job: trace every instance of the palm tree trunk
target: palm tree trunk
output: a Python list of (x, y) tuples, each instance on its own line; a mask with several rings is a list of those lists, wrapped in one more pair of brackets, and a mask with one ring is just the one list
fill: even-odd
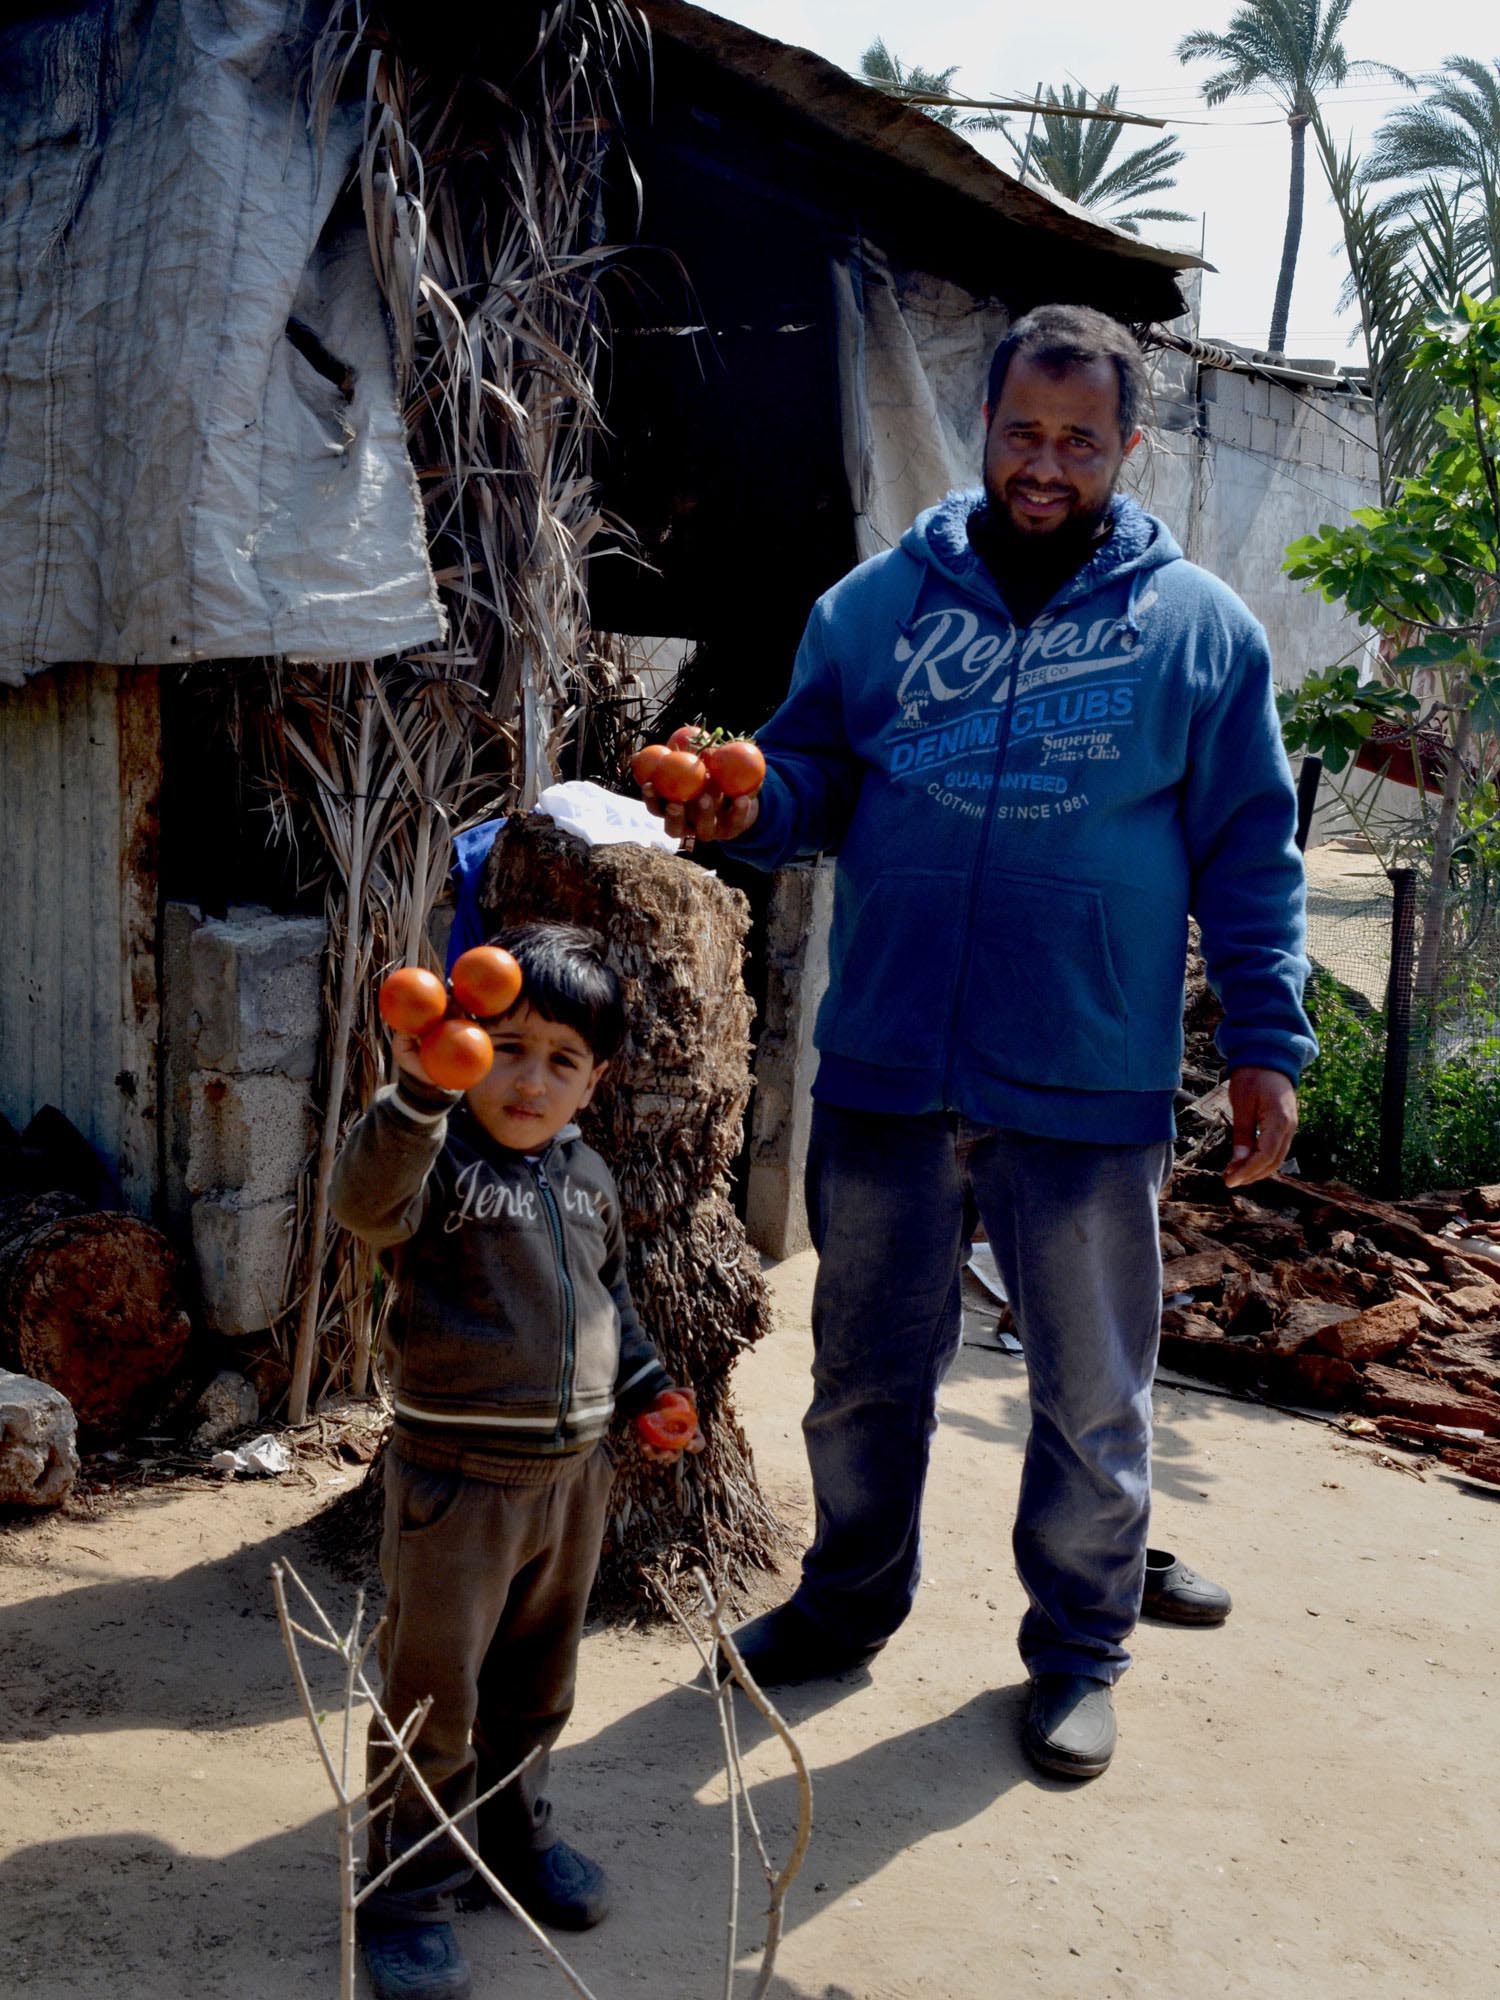
[(1285, 356), (1287, 327), (1303, 220), (1305, 181), (1305, 144), (1308, 115), (1299, 112), (1289, 118), (1292, 152), (1288, 210), (1280, 268), (1268, 342), (1269, 353)]

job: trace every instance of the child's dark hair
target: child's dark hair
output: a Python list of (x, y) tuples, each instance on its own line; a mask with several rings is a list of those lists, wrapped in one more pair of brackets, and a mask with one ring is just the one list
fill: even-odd
[(590, 930), (554, 922), (536, 922), (503, 930), (489, 939), (490, 943), (509, 952), (521, 966), (524, 984), (516, 1006), (527, 1005), (543, 1018), (572, 1028), (583, 1038), (599, 1063), (611, 1059), (623, 1044), (627, 1025), (619, 980), (603, 959), (603, 940)]

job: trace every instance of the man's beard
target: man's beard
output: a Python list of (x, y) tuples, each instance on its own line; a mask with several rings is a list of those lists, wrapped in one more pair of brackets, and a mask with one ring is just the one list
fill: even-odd
[(1081, 567), (1104, 537), (1104, 528), (1116, 492), (1113, 486), (1100, 506), (1084, 511), (1070, 511), (1055, 527), (1044, 529), (1023, 529), (1016, 525), (1003, 495), (987, 485), (984, 535), (996, 559), (1007, 565), (1024, 561), (1044, 563), (1049, 568), (1066, 566)]

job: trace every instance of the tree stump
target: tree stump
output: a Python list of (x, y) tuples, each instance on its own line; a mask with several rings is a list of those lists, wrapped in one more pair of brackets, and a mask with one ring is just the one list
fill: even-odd
[(757, 1484), (748, 1443), (735, 1418), (729, 1383), (734, 1362), (771, 1326), (769, 1300), (759, 1262), (730, 1203), (730, 1180), (750, 1091), (748, 1001), (741, 976), (749, 908), (742, 894), (679, 857), (630, 843), (592, 848), (542, 815), (513, 815), (497, 840), (482, 880), (479, 902), (492, 929), (534, 920), (571, 921), (599, 933), (624, 990), (629, 1036), (582, 1121), (586, 1136), (608, 1163), (619, 1185), (630, 1246), (630, 1282), (638, 1312), (674, 1377), (696, 1390), (709, 1449), (665, 1474), (622, 1445), (598, 1590), (600, 1608), (613, 1613), (643, 1610), (649, 1580), (671, 1585), (689, 1566), (701, 1563), (731, 1597), (741, 1597), (753, 1573), (772, 1568), (786, 1537)]
[(176, 1255), (160, 1232), (131, 1216), (87, 1210), (77, 1196), (52, 1193), (0, 1202), (0, 1364), (53, 1386), (72, 1404), (81, 1431), (94, 1442), (119, 1438), (151, 1405), (182, 1357), (191, 1329), (176, 1288)]

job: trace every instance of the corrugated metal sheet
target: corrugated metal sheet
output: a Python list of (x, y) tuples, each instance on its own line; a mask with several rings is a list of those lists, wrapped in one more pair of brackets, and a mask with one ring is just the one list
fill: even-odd
[(73, 667), (38, 676), (23, 689), (0, 688), (0, 1110), (20, 1127), (45, 1103), (62, 1109), (115, 1169), (130, 1207), (149, 1213), (157, 1185), (157, 823), (160, 764), (159, 700), (156, 670)]
[[(1196, 255), (1133, 237), (1095, 214), (1031, 183), (1023, 183), (987, 159), (965, 136), (866, 84), (810, 50), (789, 44), (682, 0), (634, 0), (652, 34), (658, 63), (672, 48), (684, 52), (704, 69), (737, 78), (807, 125), (823, 142), (851, 152), (867, 184), (880, 168), (896, 174), (928, 233), (944, 209), (963, 217), (965, 227), (983, 232), (996, 224), (1033, 231), (1039, 244), (1051, 239), (1078, 262), (1083, 289), (1070, 295), (1132, 321), (1171, 320), (1185, 309), (1176, 281), (1186, 270), (1213, 268)], [(879, 241), (880, 233), (866, 213), (859, 227)], [(963, 276), (934, 264), (938, 276)]]

